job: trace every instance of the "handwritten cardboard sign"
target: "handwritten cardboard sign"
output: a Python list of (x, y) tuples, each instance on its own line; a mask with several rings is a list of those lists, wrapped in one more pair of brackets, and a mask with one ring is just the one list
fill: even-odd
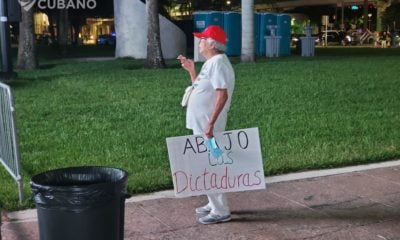
[(205, 137), (199, 135), (195, 135), (166, 138), (174, 188), (174, 192), (177, 197), (184, 197), (200, 195), (212, 193), (233, 192), (262, 189), (265, 188), (264, 174), (258, 128), (250, 128), (248, 129), (234, 130), (215, 134), (216, 143), (223, 153), (220, 157), (216, 158), (210, 152), (207, 146)]

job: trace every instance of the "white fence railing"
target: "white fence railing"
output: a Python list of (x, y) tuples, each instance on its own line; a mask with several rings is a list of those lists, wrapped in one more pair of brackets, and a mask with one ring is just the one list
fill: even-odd
[(17, 183), (18, 186), (19, 198), (21, 204), (23, 200), (23, 189), (21, 167), (19, 155), (18, 143), (16, 131), (15, 120), (15, 111), (11, 92), (10, 87), (4, 84), (0, 83), (0, 162), (11, 175)]

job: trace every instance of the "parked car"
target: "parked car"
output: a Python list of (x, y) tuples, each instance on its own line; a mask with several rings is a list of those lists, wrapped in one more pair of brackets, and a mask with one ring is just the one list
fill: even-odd
[[(291, 46), (295, 46), (300, 42), (301, 38), (301, 37), (305, 37), (307, 35), (303, 34), (292, 34), (291, 39)], [(312, 35), (312, 37), (315, 37), (315, 44), (318, 45), (320, 41), (319, 36), (317, 35)]]
[(114, 45), (116, 41), (116, 40), (114, 35), (109, 35), (103, 34), (105, 35), (101, 35), (97, 36), (96, 43), (99, 45)]
[[(323, 30), (319, 35), (320, 41), (322, 45), (326, 45), (324, 44), (327, 43), (327, 45), (344, 45), (342, 46), (349, 45), (351, 42), (351, 37), (347, 35), (346, 34), (345, 32), (337, 30)], [(326, 37), (327, 41), (325, 43), (325, 39)]]

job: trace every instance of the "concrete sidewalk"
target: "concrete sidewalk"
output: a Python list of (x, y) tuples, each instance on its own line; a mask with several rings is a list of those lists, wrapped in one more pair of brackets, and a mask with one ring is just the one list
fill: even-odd
[[(136, 197), (127, 200), (125, 214), (125, 239), (134, 240), (158, 239), (156, 240), (205, 239), (244, 240), (261, 239), (328, 239), (400, 240), (400, 160), (386, 163), (322, 171), (318, 171), (267, 178), (267, 189), (262, 191), (252, 191), (228, 194), (232, 215), (232, 221), (227, 223), (205, 226), (197, 223), (197, 217), (193, 210), (206, 202), (206, 197), (176, 198), (171, 198), (172, 191)], [(35, 240), (39, 239), (37, 222), (34, 210), (12, 213), (3, 216), (3, 224), (1, 228), (3, 240)]]

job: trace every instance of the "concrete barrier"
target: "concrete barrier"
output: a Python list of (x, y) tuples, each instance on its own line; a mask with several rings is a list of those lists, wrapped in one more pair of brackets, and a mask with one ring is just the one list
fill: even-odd
[[(139, 0), (115, 0), (114, 3), (115, 27), (116, 33), (116, 44), (115, 57), (119, 58), (126, 57), (132, 57), (138, 59), (145, 59), (147, 56), (147, 30), (146, 5)], [(175, 58), (180, 54), (186, 54), (186, 36), (184, 32), (166, 18), (160, 15), (160, 31), (161, 45), (164, 58), (168, 59)]]

